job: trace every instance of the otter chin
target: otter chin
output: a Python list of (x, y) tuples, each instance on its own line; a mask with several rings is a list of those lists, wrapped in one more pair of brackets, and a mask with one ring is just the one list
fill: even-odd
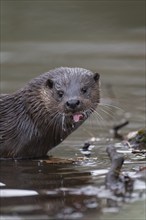
[(98, 73), (94, 73), (89, 70), (81, 68), (60, 67), (49, 71), (33, 79), (23, 88), (11, 94), (2, 94), (0, 97), (0, 158), (18, 158), (16, 159), (38, 158), (46, 156), (47, 152), (59, 144), (70, 134), (80, 126), (95, 110), (100, 102), (99, 75)]

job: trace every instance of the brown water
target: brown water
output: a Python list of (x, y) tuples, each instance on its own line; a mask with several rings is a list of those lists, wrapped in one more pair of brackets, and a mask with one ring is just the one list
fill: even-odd
[[(60, 66), (77, 66), (89, 69), (99, 72), (101, 76), (102, 102), (106, 103), (110, 105), (118, 106), (118, 108), (112, 107), (108, 108), (100, 106), (98, 110), (104, 120), (92, 117), (80, 128), (71, 135), (59, 146), (52, 150), (49, 154), (61, 158), (73, 159), (78, 162), (71, 164), (57, 164), (51, 165), (45, 161), (1, 161), (1, 219), (24, 219), (81, 219), (85, 220), (104, 219), (124, 219), (143, 220), (145, 217), (145, 181), (141, 180), (135, 183), (134, 191), (131, 198), (124, 201), (114, 198), (117, 202), (117, 207), (108, 207), (108, 199), (112, 197), (111, 193), (105, 189), (104, 182), (107, 171), (110, 166), (110, 162), (106, 152), (106, 146), (111, 143), (119, 141), (113, 140), (110, 130), (114, 125), (119, 123), (123, 119), (127, 119), (130, 121), (129, 125), (122, 130), (125, 133), (145, 127), (145, 50), (144, 46), (145, 24), (144, 15), (145, 17), (144, 1), (126, 1), (122, 0), (114, 1), (34, 1), (14, 1), (1, 0), (1, 91), (5, 93), (14, 91), (22, 86), (28, 81), (41, 73)], [(144, 160), (133, 155), (129, 154), (125, 154), (126, 160), (122, 171), (127, 172), (131, 175), (134, 175), (134, 170), (144, 165)], [(95, 137), (96, 137), (95, 147), (92, 149), (90, 158), (86, 158), (78, 161), (79, 158), (84, 156), (80, 150), (86, 140)]]

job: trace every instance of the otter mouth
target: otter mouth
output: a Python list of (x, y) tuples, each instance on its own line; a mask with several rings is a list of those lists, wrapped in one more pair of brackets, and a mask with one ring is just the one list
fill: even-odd
[(85, 117), (83, 113), (76, 113), (70, 116), (70, 117), (73, 121), (75, 123), (82, 121), (86, 118)]

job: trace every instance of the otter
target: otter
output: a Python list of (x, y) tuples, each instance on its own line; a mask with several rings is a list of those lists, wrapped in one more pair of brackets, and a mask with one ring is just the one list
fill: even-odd
[(0, 97), (0, 158), (12, 158), (14, 159), (37, 158), (45, 157), (48, 151), (56, 146), (60, 143), (83, 123), (97, 107), (100, 101), (99, 77), (99, 73), (94, 73), (88, 70), (81, 68), (60, 67), (49, 71), (33, 79), (23, 88), (11, 94), (2, 94)]

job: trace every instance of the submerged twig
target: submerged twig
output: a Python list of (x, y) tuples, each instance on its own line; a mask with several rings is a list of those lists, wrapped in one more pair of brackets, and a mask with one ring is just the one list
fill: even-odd
[(114, 138), (116, 138), (122, 140), (124, 139), (124, 136), (120, 134), (119, 135), (119, 130), (125, 126), (129, 124), (129, 121), (126, 121), (122, 123), (113, 127), (114, 134)]
[(122, 166), (124, 161), (124, 157), (123, 155), (118, 153), (113, 145), (109, 145), (106, 150), (110, 159), (112, 164), (110, 169), (106, 176), (106, 183), (105, 183), (107, 188), (111, 190), (116, 196), (125, 196), (126, 192), (127, 192), (131, 193), (133, 190), (133, 181), (128, 175), (122, 176), (120, 175)]

